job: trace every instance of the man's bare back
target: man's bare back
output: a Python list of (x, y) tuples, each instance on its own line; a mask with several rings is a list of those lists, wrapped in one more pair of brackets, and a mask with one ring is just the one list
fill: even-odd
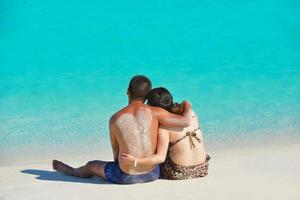
[(149, 106), (144, 104), (140, 101), (134, 101), (124, 108), (112, 116), (110, 123), (110, 134), (115, 160), (118, 160), (120, 168), (125, 172), (133, 175), (146, 173), (154, 169), (155, 166), (141, 166), (137, 167), (125, 165), (120, 158), (123, 153), (127, 153), (129, 152), (137, 158), (141, 158), (147, 156), (149, 156), (155, 153), (157, 141), (157, 136), (159, 124), (163, 124), (166, 126), (186, 126), (189, 121), (190, 121), (187, 116), (190, 111), (190, 104), (186, 102), (186, 112), (182, 115), (186, 116), (180, 116), (167, 112), (163, 109), (156, 107)]
[(136, 102), (129, 105), (120, 111), (115, 114), (111, 119), (110, 124), (112, 132), (111, 134), (114, 134), (118, 142), (119, 146), (118, 157), (120, 168), (125, 172), (131, 174), (139, 174), (148, 172), (153, 170), (154, 166), (143, 167), (135, 168), (132, 166), (124, 165), (120, 159), (120, 155), (124, 152), (129, 152), (137, 158), (154, 154), (156, 148), (157, 136), (158, 124), (158, 120), (151, 108), (151, 107), (144, 104), (140, 102)]

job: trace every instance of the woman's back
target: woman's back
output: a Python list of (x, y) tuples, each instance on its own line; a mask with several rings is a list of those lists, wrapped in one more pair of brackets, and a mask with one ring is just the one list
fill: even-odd
[[(200, 129), (197, 115), (193, 112), (189, 112), (191, 119), (191, 125), (181, 130), (171, 130), (160, 127), (158, 138), (158, 143), (155, 155), (151, 156), (147, 159), (138, 159), (143, 163), (161, 163), (160, 168), (161, 169), (160, 173), (162, 178), (179, 180), (182, 179), (188, 179), (192, 178), (203, 177), (207, 175), (209, 163), (208, 162), (210, 158), (206, 153), (204, 147), (202, 134)], [(180, 104), (173, 102), (173, 98), (171, 94), (167, 89), (161, 87), (159, 88), (155, 88), (151, 90), (147, 97), (148, 105), (160, 107), (172, 113), (180, 115), (185, 111), (184, 105), (183, 107), (184, 102)], [(135, 159), (135, 163), (137, 163), (137, 159)]]
[(181, 130), (169, 130), (169, 155), (171, 160), (178, 165), (187, 166), (197, 165), (205, 162), (206, 158), (206, 153), (204, 147), (203, 140), (203, 136), (199, 126), (198, 118), (194, 111), (192, 114), (192, 118), (191, 125)]

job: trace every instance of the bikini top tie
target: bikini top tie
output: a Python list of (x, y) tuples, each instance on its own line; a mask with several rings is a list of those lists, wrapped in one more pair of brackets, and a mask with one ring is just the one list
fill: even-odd
[(199, 126), (198, 128), (192, 131), (190, 131), (186, 132), (186, 133), (183, 137), (179, 139), (174, 142), (170, 142), (169, 144), (169, 148), (170, 148), (179, 142), (187, 137), (189, 137), (190, 148), (193, 149), (191, 148), (195, 148), (195, 145), (193, 139), (194, 138), (200, 143), (201, 143), (201, 139), (197, 137), (196, 131), (200, 129)]

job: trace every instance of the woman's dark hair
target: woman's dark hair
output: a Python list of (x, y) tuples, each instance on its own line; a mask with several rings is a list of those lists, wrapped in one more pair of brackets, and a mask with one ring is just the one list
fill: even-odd
[(160, 87), (159, 88), (155, 88), (150, 91), (146, 99), (147, 99), (147, 104), (151, 106), (161, 107), (161, 108), (165, 109), (170, 112), (177, 114), (181, 114), (183, 111), (183, 106), (182, 104), (178, 104), (173, 102), (173, 98), (171, 94), (166, 88)]

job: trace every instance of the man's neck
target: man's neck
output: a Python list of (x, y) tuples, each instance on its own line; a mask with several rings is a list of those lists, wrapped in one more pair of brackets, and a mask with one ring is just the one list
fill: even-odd
[(134, 104), (144, 104), (144, 101), (139, 99), (129, 99), (129, 105)]

